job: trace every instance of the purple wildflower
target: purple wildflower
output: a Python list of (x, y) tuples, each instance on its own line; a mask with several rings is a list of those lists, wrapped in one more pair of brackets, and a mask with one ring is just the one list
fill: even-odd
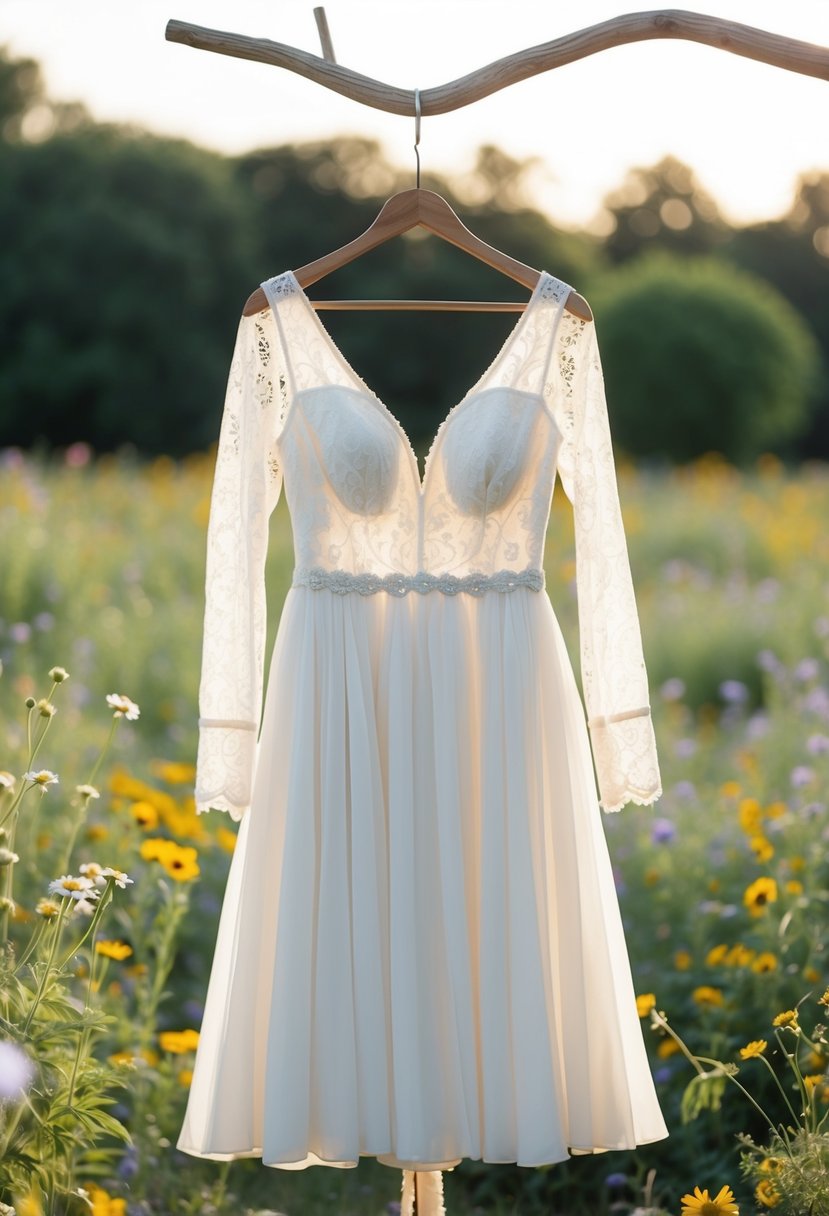
[(664, 817), (660, 817), (653, 820), (651, 832), (651, 839), (653, 844), (662, 844), (669, 843), (676, 837), (676, 828), (672, 821)]
[(818, 676), (820, 669), (819, 660), (810, 656), (799, 661), (794, 670), (794, 675), (797, 680), (805, 683), (813, 680)]
[(688, 780), (681, 780), (674, 785), (673, 790), (674, 796), (684, 801), (692, 801), (697, 797), (697, 792), (694, 783)]
[(814, 770), (808, 766), (800, 765), (794, 768), (790, 774), (790, 780), (792, 785), (796, 788), (800, 788), (811, 783), (815, 776)]
[(667, 701), (676, 701), (681, 700), (685, 693), (686, 689), (685, 681), (678, 677), (672, 677), (665, 681), (660, 688), (660, 694), (663, 699)]
[(616, 1172), (607, 1175), (605, 1179), (605, 1185), (609, 1188), (619, 1188), (627, 1185), (628, 1181), (627, 1175), (621, 1172)]
[(829, 736), (823, 734), (817, 733), (810, 736), (807, 741), (807, 749), (810, 755), (819, 755), (829, 751)]
[(739, 704), (743, 703), (748, 699), (749, 691), (745, 683), (735, 679), (729, 679), (720, 683), (719, 690), (721, 697), (727, 702), (731, 704)]

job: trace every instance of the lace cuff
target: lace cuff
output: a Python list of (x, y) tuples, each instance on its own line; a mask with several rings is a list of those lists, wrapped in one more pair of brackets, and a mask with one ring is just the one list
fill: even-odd
[(662, 791), (652, 720), (649, 707), (589, 719), (588, 723), (599, 786), (601, 807), (606, 812), (618, 812), (628, 801), (643, 805), (654, 803), (661, 795)]
[(200, 729), (197, 762), (197, 781), (195, 791), (196, 814), (200, 814), (212, 809), (226, 811), (236, 823), (241, 820), (250, 807), (257, 745), (257, 724), (240, 721), (216, 720), (199, 718)]

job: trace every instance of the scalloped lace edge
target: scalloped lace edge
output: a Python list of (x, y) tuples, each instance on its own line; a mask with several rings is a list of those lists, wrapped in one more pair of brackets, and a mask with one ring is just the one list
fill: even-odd
[(655, 802), (662, 796), (663, 791), (661, 783), (654, 791), (646, 795), (641, 795), (632, 791), (626, 790), (624, 794), (620, 800), (608, 806), (601, 803), (602, 808), (605, 813), (616, 813), (622, 809), (629, 801), (641, 806), (651, 805)]
[(202, 814), (213, 809), (228, 813), (235, 822), (240, 822), (249, 808), (238, 806), (222, 794), (208, 799), (196, 799), (195, 808), (196, 814)]

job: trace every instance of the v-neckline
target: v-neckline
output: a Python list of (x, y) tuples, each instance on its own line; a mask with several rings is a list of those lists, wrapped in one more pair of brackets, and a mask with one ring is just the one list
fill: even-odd
[(425, 497), (432, 456), (451, 419), (462, 406), (479, 394), (480, 386), (520, 334), (530, 313), (541, 294), (542, 286), (554, 276), (542, 270), (524, 309), (510, 330), (498, 351), (487, 367), (459, 401), (453, 405), (443, 417), (432, 439), (424, 461), (424, 469), (422, 477), (413, 445), (407, 432), (391, 409), (359, 375), (348, 361), (319, 317), (310, 299), (299, 283), (293, 271), (288, 269), (283, 276), (289, 279), (295, 292), (303, 304), (307, 315), (328, 348), (369, 399), (375, 403), (396, 429), (408, 456), (420, 498)]

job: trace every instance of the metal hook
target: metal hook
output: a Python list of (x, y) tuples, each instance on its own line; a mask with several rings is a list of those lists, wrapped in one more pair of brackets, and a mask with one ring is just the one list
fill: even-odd
[(415, 142), (414, 147), (416, 158), (416, 188), (420, 190), (420, 161), (419, 148), (421, 128), (421, 109), (420, 90), (416, 87), (414, 91), (415, 101)]

